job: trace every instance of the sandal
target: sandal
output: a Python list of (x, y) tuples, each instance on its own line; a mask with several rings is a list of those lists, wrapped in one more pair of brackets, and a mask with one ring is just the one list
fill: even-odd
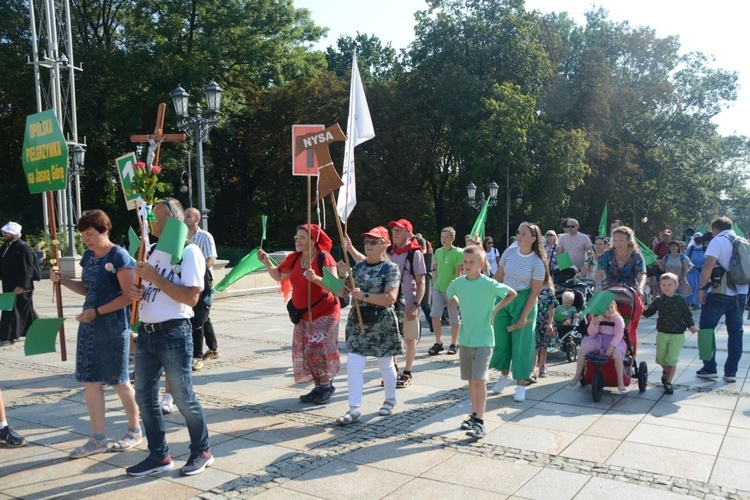
[(396, 401), (393, 401), (385, 400), (382, 406), (379, 411), (379, 415), (381, 416), (385, 416), (392, 415), (395, 407)]
[(436, 355), (442, 351), (444, 350), (443, 344), (441, 343), (436, 343), (428, 350), (428, 354), (432, 356)]
[(397, 381), (396, 388), (405, 388), (409, 387), (412, 383), (412, 375), (410, 374), (402, 374), (398, 380)]
[(448, 355), (453, 355), (457, 353), (459, 349), (459, 346), (454, 344), (451, 344), (447, 352)]
[(665, 383), (664, 386), (665, 394), (669, 395), (673, 394), (673, 385), (670, 383)]
[(106, 439), (101, 441), (97, 440), (92, 437), (87, 443), (72, 450), (68, 458), (75, 459), (86, 457), (95, 454), (107, 452), (109, 450), (107, 441)]
[(111, 446), (112, 451), (118, 452), (127, 450), (136, 446), (142, 443), (142, 433), (134, 433), (129, 431), (119, 440), (113, 444), (112, 448)]
[(337, 418), (337, 422), (342, 425), (347, 425), (358, 421), (361, 415), (361, 413), (357, 410), (350, 410), (345, 413), (347, 414)]

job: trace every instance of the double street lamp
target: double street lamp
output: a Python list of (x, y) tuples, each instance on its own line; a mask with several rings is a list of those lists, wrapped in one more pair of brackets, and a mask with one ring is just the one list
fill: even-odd
[[(470, 206), (476, 210), (481, 210), (487, 200), (486, 200), (484, 192), (480, 192), (480, 199), (476, 199), (477, 186), (471, 181), (467, 187), (468, 201), (469, 206)], [(497, 204), (497, 195), (499, 187), (497, 183), (493, 181), (488, 185), (489, 189), (490, 201), (488, 206), (492, 207)]]
[(201, 214), (200, 227), (204, 230), (208, 230), (208, 213), (205, 200), (205, 173), (203, 161), (203, 143), (208, 141), (208, 137), (210, 130), (220, 122), (219, 114), (221, 103), (221, 96), (223, 91), (213, 79), (204, 89), (206, 97), (206, 115), (203, 116), (200, 104), (195, 104), (192, 116), (189, 116), (189, 102), (190, 94), (179, 85), (171, 94), (177, 117), (177, 127), (182, 130), (195, 141), (197, 157), (198, 193), (198, 207)]

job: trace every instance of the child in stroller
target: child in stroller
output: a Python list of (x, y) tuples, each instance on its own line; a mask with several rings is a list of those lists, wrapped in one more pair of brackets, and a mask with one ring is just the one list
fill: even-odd
[[(646, 361), (637, 362), (638, 339), (637, 328), (643, 312), (643, 304), (638, 293), (631, 287), (616, 284), (607, 286), (604, 290), (614, 294), (614, 312), (611, 303), (597, 327), (590, 327), (588, 334), (598, 330), (600, 339), (584, 340), (581, 347), (585, 354), (577, 361), (579, 361), (572, 385), (580, 380), (581, 385), (591, 384), (594, 402), (600, 401), (605, 386), (616, 387), (621, 391), (630, 385), (632, 378), (637, 378), (639, 392), (645, 392), (647, 382), (648, 370)], [(621, 319), (624, 326), (624, 334), (622, 338), (626, 349), (622, 352), (622, 342), (615, 342), (615, 330), (620, 323), (617, 318)], [(593, 344), (592, 352), (588, 353), (588, 343)], [(603, 350), (604, 356), (594, 354)], [(605, 356), (610, 351), (611, 357)], [(612, 325), (608, 330), (603, 328)], [(611, 325), (604, 325), (605, 321)], [(612, 334), (604, 337), (606, 333)]]
[[(557, 288), (556, 294), (558, 301), (563, 304), (555, 310), (555, 325), (559, 341), (559, 349), (566, 354), (567, 361), (572, 362), (577, 358), (578, 346), (586, 331), (585, 318), (577, 317), (584, 308), (592, 293), (587, 283), (573, 278)], [(565, 312), (568, 316), (558, 316), (558, 312)]]

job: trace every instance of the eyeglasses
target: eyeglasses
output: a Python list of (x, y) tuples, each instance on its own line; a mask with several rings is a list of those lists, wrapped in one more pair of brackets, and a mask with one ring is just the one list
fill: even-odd
[(564, 226), (568, 229), (576, 228), (578, 226), (572, 225), (566, 225), (568, 226)]
[(171, 217), (174, 217), (174, 214), (172, 210), (170, 202), (171, 198), (167, 197), (164, 198), (159, 200), (159, 203), (165, 205)]
[(367, 245), (376, 245), (380, 244), (384, 242), (384, 240), (380, 239), (364, 239), (364, 244)]

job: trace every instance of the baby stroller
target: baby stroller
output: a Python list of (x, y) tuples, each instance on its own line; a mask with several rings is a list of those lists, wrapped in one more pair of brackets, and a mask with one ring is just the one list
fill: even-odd
[[(555, 324), (558, 336), (560, 351), (565, 353), (568, 362), (574, 362), (577, 358), (578, 348), (582, 339), (586, 334), (587, 327), (585, 318), (580, 318), (572, 324), (566, 325), (556, 322)], [(574, 296), (574, 301), (573, 305), (579, 313), (584, 309), (588, 300), (593, 294), (593, 284), (577, 279), (569, 279), (563, 284), (556, 287), (556, 297), (558, 302), (562, 303), (562, 295), (567, 291), (573, 292)]]
[[(644, 360), (638, 364), (636, 360), (638, 343), (637, 327), (643, 312), (643, 304), (640, 297), (634, 289), (621, 285), (609, 285), (603, 289), (615, 294), (618, 310), (625, 321), (625, 329), (626, 355), (624, 359), (623, 382), (626, 387), (630, 385), (632, 377), (637, 379), (639, 391), (644, 392), (646, 388), (648, 372), (647, 364)], [(592, 356), (587, 358), (581, 382), (582, 385), (591, 384), (593, 401), (598, 402), (602, 399), (603, 387), (618, 387), (614, 363), (616, 359), (604, 356)]]

